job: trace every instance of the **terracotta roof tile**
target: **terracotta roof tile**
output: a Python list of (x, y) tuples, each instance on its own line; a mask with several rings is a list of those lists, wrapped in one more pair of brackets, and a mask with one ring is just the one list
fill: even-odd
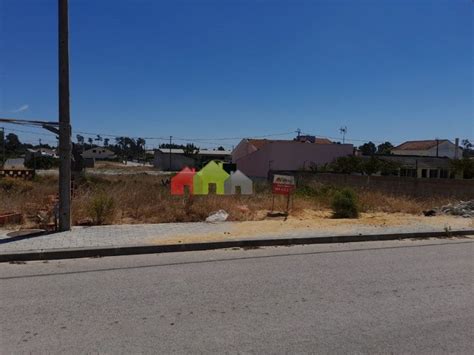
[(316, 138), (315, 144), (332, 144), (333, 142), (326, 138)]
[[(435, 140), (422, 140), (418, 141), (409, 141), (405, 142), (398, 146), (392, 149), (397, 150), (427, 150), (432, 148), (436, 146), (437, 145), (437, 141)], [(442, 140), (438, 140), (438, 145), (439, 144), (448, 141), (444, 139)]]

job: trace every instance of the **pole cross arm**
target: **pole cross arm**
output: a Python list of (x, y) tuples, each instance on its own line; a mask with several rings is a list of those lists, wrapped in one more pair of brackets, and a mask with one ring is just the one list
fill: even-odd
[(0, 122), (14, 124), (29, 126), (41, 126), (45, 125), (54, 126), (59, 126), (59, 122), (50, 121), (34, 120), (17, 119), (0, 117)]
[(57, 135), (61, 134), (58, 132), (60, 132), (58, 128), (51, 126), (47, 124), (43, 124), (45, 125), (42, 125), (42, 129), (43, 128)]

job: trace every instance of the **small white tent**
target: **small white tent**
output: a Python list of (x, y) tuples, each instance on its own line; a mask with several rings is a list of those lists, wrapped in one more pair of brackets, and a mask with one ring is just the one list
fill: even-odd
[(230, 194), (229, 195), (237, 193), (237, 189), (240, 188), (240, 193), (243, 195), (251, 195), (253, 192), (253, 181), (249, 178), (239, 170), (236, 171), (231, 173), (230, 177), (225, 181), (224, 185), (225, 195)]

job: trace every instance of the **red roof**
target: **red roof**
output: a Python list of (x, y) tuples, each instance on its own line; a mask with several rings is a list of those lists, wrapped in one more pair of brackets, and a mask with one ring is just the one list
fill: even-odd
[(398, 146), (392, 149), (397, 150), (428, 150), (434, 147), (438, 144), (448, 141), (449, 140), (444, 139), (442, 140), (427, 140), (413, 141), (409, 141), (405, 142)]
[(332, 144), (333, 142), (326, 138), (316, 138), (315, 144)]
[(264, 139), (248, 139), (249, 143), (256, 147), (258, 149), (262, 148), (265, 145), (271, 141)]

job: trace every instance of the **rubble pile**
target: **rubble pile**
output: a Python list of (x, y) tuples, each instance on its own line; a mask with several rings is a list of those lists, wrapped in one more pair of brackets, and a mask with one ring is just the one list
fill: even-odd
[(446, 205), (439, 208), (427, 211), (424, 211), (425, 216), (446, 215), (452, 215), (461, 216), (467, 218), (474, 218), (474, 200), (470, 200), (468, 201), (461, 201), (457, 203), (451, 204)]

